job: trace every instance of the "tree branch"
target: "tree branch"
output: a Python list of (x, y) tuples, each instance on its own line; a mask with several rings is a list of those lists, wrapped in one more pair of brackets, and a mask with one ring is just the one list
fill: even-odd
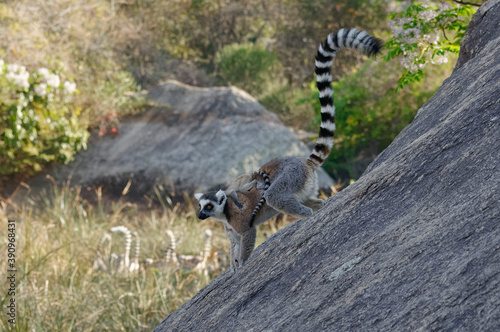
[(453, 2), (464, 5), (469, 5), (479, 7), (481, 6), (481, 4), (477, 4), (463, 1), (459, 0), (452, 0)]

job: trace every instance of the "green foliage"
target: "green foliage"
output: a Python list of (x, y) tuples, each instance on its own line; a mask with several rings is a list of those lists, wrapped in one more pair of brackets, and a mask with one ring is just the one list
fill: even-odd
[(85, 147), (88, 135), (85, 125), (81, 123), (78, 115), (79, 111), (74, 109), (71, 96), (75, 90), (75, 84), (68, 81), (62, 83), (58, 74), (52, 72), (45, 68), (41, 68), (36, 72), (30, 74), (24, 66), (15, 65), (7, 65), (0, 61), (0, 155), (0, 175), (8, 175), (20, 172), (33, 172), (38, 171), (47, 163), (53, 161), (66, 163), (72, 160), (74, 153)]
[(100, 124), (99, 119), (115, 109), (120, 116), (139, 112), (144, 102), (138, 95), (139, 88), (130, 72), (126, 70), (127, 63), (122, 57), (119, 46), (130, 37), (123, 34), (122, 17), (114, 14), (112, 2), (97, 0), (85, 1), (71, 1), (70, 7), (67, 0), (20, 0), (0, 3), (0, 17), (3, 23), (0, 27), (0, 56), (8, 63), (20, 63), (30, 70), (43, 67), (51, 68), (56, 73), (74, 79), (79, 89), (77, 94), (65, 94), (63, 87), (48, 87), (44, 96), (36, 93), (46, 82), (34, 71), (22, 89), (14, 87), (5, 77), (1, 77), (0, 108), (0, 176), (15, 173), (29, 175), (39, 170), (48, 162), (69, 162), (75, 152), (85, 147), (88, 134), (87, 127), (95, 128)]
[[(111, 110), (119, 110), (120, 115), (136, 114), (142, 110), (142, 106), (145, 104), (145, 100), (144, 96), (140, 95), (140, 89), (131, 73), (123, 70), (119, 70), (108, 75), (107, 79), (99, 79), (92, 94), (98, 97), (102, 102), (102, 109), (92, 114), (94, 117), (102, 116)], [(93, 113), (90, 109), (88, 113)]]
[[(316, 130), (311, 124), (313, 102), (297, 104), (296, 100), (305, 99), (310, 92), (307, 86), (312, 77), (315, 53), (318, 43), (326, 34), (342, 27), (359, 27), (383, 38), (389, 29), (385, 25), (388, 13), (399, 2), (358, 0), (346, 2), (334, 2), (327, 0), (309, 1), (263, 2), (258, 0), (224, 1), (210, 0), (132, 1), (124, 2), (93, 0), (86, 1), (72, 0), (69, 8), (67, 0), (19, 0), (0, 3), (0, 16), (4, 24), (0, 25), (0, 56), (12, 63), (23, 63), (27, 68), (51, 67), (74, 77), (81, 93), (75, 97), (75, 104), (81, 106), (81, 119), (86, 119), (91, 127), (103, 127), (99, 120), (114, 110), (118, 117), (140, 111), (143, 102), (137, 97), (139, 89), (129, 70), (137, 77), (149, 77), (155, 74), (154, 79), (144, 81), (151, 86), (165, 78), (176, 78), (187, 83), (210, 85), (217, 79), (223, 84), (232, 84), (247, 90), (272, 111), (277, 113), (285, 123), (301, 129)], [(387, 44), (388, 51), (387, 60), (399, 57), (406, 68), (398, 83), (399, 87), (422, 80), (427, 72), (423, 67), (432, 62), (438, 64), (447, 62), (447, 54), (456, 54), (468, 19), (473, 10), (467, 5), (439, 5), (432, 3), (428, 6), (415, 3), (392, 16), (390, 27), (394, 36)], [(387, 144), (387, 139), (380, 137), (384, 124), (376, 125), (373, 121), (390, 117), (365, 114), (368, 118), (356, 122), (357, 110), (369, 108), (376, 104), (369, 90), (358, 90), (343, 80), (350, 102), (341, 107), (357, 107), (350, 118), (345, 119), (353, 129), (357, 122), (364, 132), (347, 131), (344, 136), (353, 135), (348, 141), (353, 140), (362, 145)], [(359, 66), (360, 55), (339, 55), (333, 69), (335, 78), (347, 75)], [(66, 116), (58, 116), (61, 121), (70, 121), (78, 112), (69, 105), (56, 108)], [(181, 68), (179, 59), (196, 64), (213, 77)], [(421, 103), (416, 90), (412, 90), (407, 96), (415, 110)], [(394, 86), (391, 80), (385, 77), (371, 83), (374, 86)], [(37, 170), (46, 160), (31, 165), (14, 167), (19, 171), (26, 169)], [(389, 105), (388, 110), (392, 109), (390, 97), (382, 101), (380, 96), (387, 93), (378, 91), (376, 99)], [(65, 152), (49, 160), (67, 160), (71, 152)], [(348, 160), (358, 149), (346, 149)], [(375, 138), (371, 139), (365, 132), (374, 131)], [(434, 76), (429, 82), (439, 82), (441, 78)], [(395, 64), (386, 71), (396, 73)], [(165, 59), (172, 60), (169, 65), (163, 65)], [(28, 127), (29, 115), (23, 115), (26, 121)], [(58, 63), (64, 64), (64, 69), (59, 69)]]
[[(420, 106), (432, 96), (439, 85), (439, 81), (433, 77), (441, 74), (430, 73), (429, 77), (432, 81), (428, 80), (396, 94), (391, 92), (396, 73), (390, 74), (390, 64), (378, 63), (369, 60), (358, 72), (347, 76), (332, 84), (334, 91), (334, 101), (336, 108), (336, 123), (335, 144), (324, 166), (327, 171), (341, 181), (347, 182), (360, 176), (364, 168), (355, 166), (355, 160), (363, 153), (370, 160), (390, 144), (400, 131), (412, 120)], [(302, 101), (313, 103), (316, 114), (316, 119), (310, 130), (317, 130), (321, 121), (320, 110), (321, 106), (319, 102), (317, 89), (314, 80), (309, 87), (314, 93), (309, 99)]]
[(429, 63), (440, 65), (448, 62), (448, 54), (458, 55), (461, 41), (465, 33), (470, 17), (476, 11), (469, 5), (463, 5), (444, 3), (429, 5), (415, 4), (410, 6), (401, 13), (392, 13), (389, 25), (393, 34), (392, 39), (387, 42), (386, 46), (389, 51), (386, 56), (387, 61), (402, 55), (401, 64), (407, 69), (398, 80), (398, 90), (409, 84), (420, 81), (423, 76), (423, 68)]
[(315, 113), (311, 104), (310, 101), (311, 92), (309, 88), (292, 88), (289, 86), (282, 86), (282, 87), (274, 90), (259, 99), (259, 102), (267, 109), (272, 112), (277, 114), (286, 125), (297, 129), (306, 130), (311, 130), (316, 131), (317, 128), (312, 128), (311, 123), (315, 121)]
[(280, 73), (278, 59), (275, 54), (255, 44), (248, 43), (242, 44), (233, 44), (225, 46), (217, 55), (216, 60), (216, 65), (219, 71), (218, 72), (224, 81), (241, 88), (253, 95), (258, 96), (264, 92), (268, 92), (270, 86), (269, 83), (276, 80)]

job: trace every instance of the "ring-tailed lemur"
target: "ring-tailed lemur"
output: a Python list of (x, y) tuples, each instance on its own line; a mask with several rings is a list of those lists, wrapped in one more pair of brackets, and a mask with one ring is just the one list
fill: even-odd
[[(93, 271), (103, 270), (104, 271), (108, 271), (110, 266), (110, 262), (111, 244), (111, 235), (107, 233), (104, 233), (99, 242), (96, 251), (96, 256), (93, 262)], [(108, 244), (108, 248), (105, 248), (103, 253), (104, 244), (107, 240)], [(105, 257), (109, 257), (106, 259), (105, 261)]]
[(204, 236), (204, 244), (203, 251), (198, 255), (177, 255), (175, 247), (176, 240), (174, 234), (171, 230), (167, 230), (167, 234), (170, 239), (170, 243), (165, 251), (164, 264), (165, 266), (171, 263), (177, 266), (181, 264), (183, 268), (190, 269), (203, 274), (208, 278), (208, 262), (212, 248), (212, 230), (206, 229)]
[(115, 259), (117, 266), (116, 272), (121, 273), (127, 273), (130, 263), (130, 252), (132, 239), (132, 235), (130, 231), (127, 227), (121, 225), (110, 228), (111, 233), (123, 233), (125, 236), (125, 244), (124, 251), (123, 255), (116, 256)]
[[(205, 219), (211, 217), (217, 220), (223, 221), (230, 241), (236, 241), (243, 249), (236, 248), (239, 253), (231, 257), (232, 263), (234, 257), (239, 257), (238, 265), (242, 264), (253, 250), (255, 243), (255, 226), (269, 219), (279, 213), (289, 214), (298, 217), (306, 217), (323, 206), (323, 200), (317, 198), (318, 192), (317, 176), (316, 171), (324, 162), (329, 154), (334, 142), (333, 138), (335, 129), (335, 107), (333, 103), (332, 74), (331, 76), (332, 59), (341, 48), (351, 48), (370, 56), (378, 54), (382, 47), (382, 41), (362, 31), (355, 29), (341, 29), (337, 32), (329, 34), (324, 42), (319, 46), (315, 61), (316, 84), (319, 91), (319, 98), (321, 106), (321, 123), (318, 138), (312, 152), (308, 158), (290, 157), (284, 157), (273, 159), (251, 175), (236, 178), (230, 186), (233, 191), (228, 188), (226, 192), (222, 191), (204, 194), (194, 194), (200, 205), (199, 219)], [(246, 204), (241, 204), (242, 200), (251, 205), (256, 197), (260, 198), (255, 206), (257, 211), (253, 213)], [(265, 180), (261, 174), (266, 174), (270, 181), (270, 186), (264, 191), (260, 183)], [(260, 194), (265, 202), (261, 207)]]
[[(232, 268), (238, 268), (248, 259), (255, 245), (256, 235), (256, 225), (270, 218), (278, 212), (271, 208), (264, 204), (258, 216), (269, 216), (259, 220), (254, 226), (250, 226), (250, 220), (252, 217), (252, 211), (257, 209), (263, 197), (264, 189), (266, 185), (260, 186), (258, 181), (252, 179), (251, 174), (245, 174), (239, 176), (232, 181), (225, 192), (221, 190), (205, 194), (198, 193), (194, 195), (199, 200), (200, 210), (198, 217), (203, 220), (210, 217), (216, 220), (223, 222), (225, 231), (227, 236), (230, 241), (230, 264)], [(239, 249), (244, 247), (244, 251)]]
[(134, 273), (135, 273), (139, 272), (140, 268), (139, 258), (140, 254), (140, 238), (136, 230), (135, 232), (134, 230), (133, 234), (135, 238), (135, 254), (133, 259), (130, 263), (129, 268), (129, 272)]
[(132, 241), (132, 232), (125, 226), (121, 225), (110, 228), (111, 233), (123, 233), (125, 236), (125, 240), (124, 253), (121, 255), (111, 254), (112, 265), (115, 265), (116, 271), (118, 273), (137, 273), (140, 268), (139, 260), (140, 250), (140, 239), (137, 232), (134, 231), (133, 234), (135, 238), (135, 253), (134, 258), (131, 262), (130, 257), (130, 253)]
[(146, 262), (147, 266), (154, 266), (158, 268), (164, 268), (167, 266), (179, 266), (180, 264), (177, 258), (176, 251), (176, 239), (174, 233), (170, 230), (166, 230), (166, 234), (169, 240), (168, 245), (164, 251), (164, 256), (155, 260), (151, 258), (146, 258)]
[(174, 233), (170, 230), (166, 231), (168, 237), (169, 237), (170, 242), (168, 246), (165, 251), (165, 255), (164, 260), (165, 264), (167, 264), (171, 263), (178, 266), (179, 264), (176, 253), (176, 241)]

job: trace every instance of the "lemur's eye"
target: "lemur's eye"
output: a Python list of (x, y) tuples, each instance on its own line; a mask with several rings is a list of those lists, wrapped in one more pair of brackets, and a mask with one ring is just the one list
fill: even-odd
[(212, 210), (213, 208), (213, 206), (209, 204), (209, 205), (206, 206), (207, 211), (208, 210)]

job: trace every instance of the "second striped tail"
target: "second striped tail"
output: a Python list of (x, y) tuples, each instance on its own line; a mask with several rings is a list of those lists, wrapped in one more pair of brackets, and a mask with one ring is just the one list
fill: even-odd
[[(263, 194), (262, 197), (259, 201), (257, 205), (254, 209), (252, 213), (250, 223), (250, 227), (253, 227), (254, 222), (257, 214), (261, 208), (265, 203), (265, 198)], [(259, 174), (264, 180), (264, 191), (265, 191), (269, 188), (270, 184), (269, 175), (265, 172), (261, 170), (260, 169)]]

